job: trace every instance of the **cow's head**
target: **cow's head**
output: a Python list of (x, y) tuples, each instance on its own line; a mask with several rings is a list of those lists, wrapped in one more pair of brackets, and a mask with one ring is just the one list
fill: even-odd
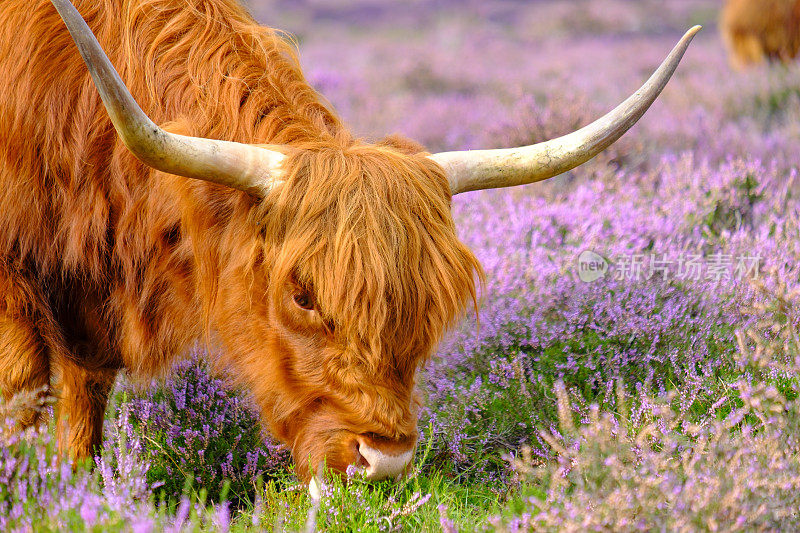
[(292, 447), (300, 474), (307, 476), (325, 463), (338, 472), (350, 465), (361, 466), (372, 479), (398, 475), (408, 465), (416, 442), (415, 374), (420, 362), (430, 355), (444, 331), (475, 298), (476, 259), (458, 239), (450, 212), (451, 195), (467, 191), (525, 184), (555, 176), (585, 162), (615, 141), (638, 120), (663, 89), (698, 28), (689, 31), (647, 83), (611, 113), (573, 134), (537, 145), (510, 149), (428, 154), (398, 139), (373, 146), (337, 137), (306, 145), (257, 146), (178, 135), (159, 128), (140, 110), (90, 31), (68, 0), (54, 0), (90, 69), (111, 118), (125, 144), (143, 162), (161, 171), (233, 187), (263, 198), (263, 247), (251, 278), (253, 294), (262, 294), (242, 310), (236, 303), (228, 313), (247, 313), (239, 334), (255, 359), (250, 380), (271, 429)]
[(408, 143), (395, 140), (379, 145), (367, 145), (343, 139), (295, 147), (283, 163), (282, 184), (265, 197), (264, 257), (265, 307), (250, 319), (258, 324), (252, 334), (265, 336), (260, 344), (273, 364), (254, 390), (276, 435), (291, 444), (298, 472), (317, 471), (324, 460), (329, 468), (343, 472), (350, 463), (362, 467), (370, 479), (397, 475), (410, 460), (417, 438), (417, 402), (414, 389), (416, 371), (421, 361), (431, 354), (444, 331), (475, 298), (475, 274), (480, 268), (473, 254), (458, 240), (451, 215), (449, 184), (440, 167)]

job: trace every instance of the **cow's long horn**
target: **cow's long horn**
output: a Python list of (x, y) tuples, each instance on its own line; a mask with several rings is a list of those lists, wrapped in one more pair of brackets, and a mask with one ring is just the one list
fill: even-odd
[(648, 81), (636, 92), (611, 112), (580, 130), (556, 139), (530, 146), (508, 149), (482, 150), (449, 152), (434, 154), (429, 157), (444, 167), (449, 180), (452, 194), (484, 189), (499, 188), (527, 184), (557, 176), (587, 161), (612, 144), (637, 122), (659, 95), (673, 74), (695, 34), (700, 30), (701, 26), (695, 26), (688, 31)]
[(260, 196), (265, 195), (280, 180), (282, 160), (286, 157), (281, 151), (245, 144), (177, 135), (165, 131), (152, 122), (137, 104), (90, 29), (70, 0), (51, 0), (64, 21), (90, 71), (110, 117), (120, 137), (131, 152), (144, 163), (158, 170), (173, 174), (217, 183)]

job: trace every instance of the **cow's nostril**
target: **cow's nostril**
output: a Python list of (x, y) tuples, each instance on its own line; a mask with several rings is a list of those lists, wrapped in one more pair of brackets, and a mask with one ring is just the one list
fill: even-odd
[(370, 465), (369, 461), (361, 453), (361, 444), (357, 439), (355, 442), (355, 451), (356, 459), (353, 465), (359, 468), (369, 469)]

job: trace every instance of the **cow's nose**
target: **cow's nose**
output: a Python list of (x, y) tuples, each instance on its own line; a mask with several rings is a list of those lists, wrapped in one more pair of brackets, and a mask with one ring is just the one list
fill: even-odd
[(377, 441), (366, 436), (358, 435), (355, 440), (355, 444), (357, 455), (355, 466), (363, 468), (367, 480), (379, 480), (398, 476), (403, 473), (412, 460), (416, 444), (415, 440), (401, 443)]

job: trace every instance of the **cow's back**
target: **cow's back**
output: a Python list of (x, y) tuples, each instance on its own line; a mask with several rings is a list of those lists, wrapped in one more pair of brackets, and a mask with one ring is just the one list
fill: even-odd
[[(105, 279), (112, 252), (120, 238), (148, 239), (154, 224), (175, 225), (179, 199), (173, 180), (157, 179), (127, 152), (116, 136), (77, 49), (49, 0), (4, 0), (0, 15), (0, 164), (0, 260), (25, 258), (41, 269), (71, 271), (82, 277)], [(258, 26), (235, 0), (73, 0), (144, 110), (158, 123), (179, 120), (193, 135), (246, 142), (299, 142), (338, 128), (338, 121), (321, 103), (302, 77), (292, 50), (275, 32)], [(152, 243), (144, 241), (128, 246), (128, 252), (146, 256)]]
[[(108, 122), (98, 114), (98, 100), (88, 83), (87, 70), (76, 61), (75, 48), (49, 0), (5, 0), (0, 15), (0, 122), (3, 126), (0, 130), (0, 259), (31, 260), (41, 268), (52, 268), (62, 261), (82, 266), (99, 261), (111, 209), (109, 201), (108, 165), (98, 166), (100, 151), (107, 157), (114, 143)], [(85, 9), (92, 1), (78, 1), (77, 5), (88, 15), (98, 8)], [(97, 17), (88, 17), (95, 28)]]

